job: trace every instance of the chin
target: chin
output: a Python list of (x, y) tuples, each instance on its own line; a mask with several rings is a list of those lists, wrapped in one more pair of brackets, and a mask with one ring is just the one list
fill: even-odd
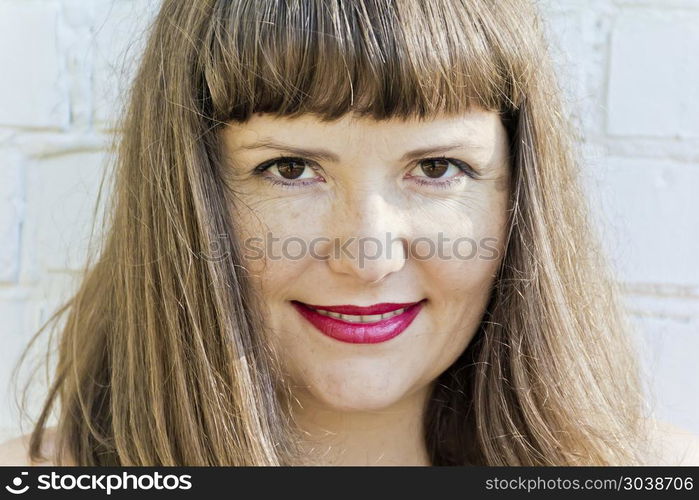
[(314, 395), (324, 406), (335, 411), (348, 412), (367, 412), (378, 411), (386, 409), (397, 403), (401, 397), (389, 397), (385, 394), (355, 394), (330, 394)]
[(407, 388), (392, 381), (388, 376), (372, 378), (364, 377), (350, 377), (344, 375), (336, 377), (329, 377), (320, 382), (309, 384), (311, 396), (318, 402), (330, 409), (337, 411), (357, 412), (382, 410), (390, 407), (402, 400), (407, 394)]

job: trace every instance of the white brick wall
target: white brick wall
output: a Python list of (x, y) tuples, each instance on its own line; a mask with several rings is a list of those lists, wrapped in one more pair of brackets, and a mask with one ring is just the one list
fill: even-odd
[[(574, 118), (583, 129), (587, 186), (612, 259), (628, 291), (626, 298), (652, 385), (650, 389), (658, 415), (699, 433), (699, 400), (696, 385), (699, 375), (699, 267), (693, 261), (699, 253), (698, 196), (699, 186), (699, 38), (699, 0), (539, 0), (552, 34), (555, 55)], [(8, 388), (10, 369), (31, 334), (74, 287), (91, 223), (85, 216), (91, 213), (106, 158), (109, 128), (142, 43), (142, 34), (158, 2), (150, 0), (0, 0), (0, 281), (0, 440), (19, 431)]]
[(699, 12), (688, 12), (683, 9), (659, 9), (651, 7), (637, 8), (623, 8), (613, 27), (611, 38), (608, 89), (610, 102), (615, 104), (607, 109), (608, 133), (614, 136), (630, 136), (674, 138), (699, 138), (699, 68), (696, 49), (699, 45)]
[(540, 2), (549, 22), (552, 39), (560, 44), (556, 53), (570, 106), (583, 131), (586, 160), (584, 174), (593, 209), (615, 268), (627, 291), (626, 299), (650, 384), (648, 399), (658, 416), (699, 433), (699, 399), (696, 385), (699, 375), (699, 268), (694, 261), (699, 252), (699, 167), (699, 66), (695, 57), (699, 50), (699, 0), (544, 0)]
[(0, 0), (0, 180), (0, 351), (0, 441), (20, 432), (13, 394), (9, 388), (11, 370), (30, 337), (77, 285), (77, 272), (84, 260), (100, 178), (107, 159), (110, 119), (121, 104), (120, 98), (139, 52), (141, 36), (157, 3), (149, 0)]
[(65, 59), (61, 57), (62, 41), (59, 36), (60, 4), (55, 1), (34, 2), (24, 0), (0, 3), (0, 60), (0, 65), (3, 69), (3, 75), (0, 79), (0, 95), (4, 96), (0, 110), (0, 123), (16, 127), (64, 129), (69, 125), (69, 117), (66, 80), (61, 76), (65, 73)]

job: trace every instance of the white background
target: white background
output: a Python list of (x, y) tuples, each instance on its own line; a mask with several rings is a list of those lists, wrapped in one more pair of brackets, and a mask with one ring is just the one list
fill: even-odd
[[(625, 301), (632, 316), (634, 332), (649, 379), (648, 401), (659, 417), (699, 433), (699, 265), (699, 142), (699, 0), (550, 0), (541, 2), (570, 107), (584, 137), (586, 185), (605, 236), (606, 248), (626, 289)], [(118, 106), (150, 17), (158, 2), (122, 0), (0, 0), (0, 441), (21, 432), (9, 385), (10, 371), (31, 335), (73, 288), (85, 253), (100, 174), (108, 157), (109, 122)]]

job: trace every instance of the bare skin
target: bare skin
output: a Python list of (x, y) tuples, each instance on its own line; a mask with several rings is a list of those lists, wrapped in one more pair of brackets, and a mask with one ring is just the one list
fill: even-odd
[[(434, 380), (464, 351), (477, 329), (499, 260), (442, 258), (414, 259), (398, 246), (361, 266), (356, 259), (249, 259), (246, 263), (268, 307), (275, 345), (284, 355), (286, 373), (293, 384), (296, 401), (293, 417), (306, 435), (302, 445), (311, 463), (329, 465), (429, 465), (429, 461), (422, 433), (422, 412)], [(222, 134), (239, 201), (234, 208), (243, 239), (268, 231), (278, 238), (293, 236), (309, 241), (318, 236), (343, 238), (373, 236), (382, 241), (385, 231), (410, 243), (425, 235), (434, 241), (437, 229), (454, 239), (463, 234), (475, 240), (491, 237), (501, 244), (506, 216), (509, 181), (505, 132), (496, 115), (480, 110), (455, 117), (441, 117), (423, 122), (354, 120), (350, 117), (327, 124), (310, 117), (292, 120), (258, 116), (243, 125), (230, 125)], [(320, 334), (290, 306), (290, 300), (326, 305), (343, 304), (367, 305), (382, 302), (405, 302), (427, 299), (427, 305), (409, 328), (399, 336), (380, 344), (346, 344)], [(699, 465), (699, 437), (667, 423), (650, 420), (647, 435), (653, 449), (647, 460), (650, 465)], [(279, 164), (265, 170), (266, 179), (251, 174), (255, 167), (281, 156), (305, 157), (298, 152), (285, 151), (283, 144), (306, 150), (323, 148), (326, 159), (314, 159), (296, 182), (308, 183), (302, 187), (282, 188), (268, 179), (281, 180)], [(429, 187), (417, 181), (441, 181), (425, 176), (423, 159), (439, 157), (465, 162), (482, 174), (479, 178), (467, 177), (451, 162), (443, 178), (460, 177), (448, 188)], [(28, 436), (0, 444), (0, 465), (52, 465), (52, 461), (30, 464), (27, 455)], [(443, 148), (409, 159), (403, 159), (408, 152), (435, 146)], [(49, 429), (44, 454), (51, 457), (56, 430)], [(316, 246), (319, 254), (329, 249)]]
[[(334, 122), (324, 122), (311, 115), (291, 119), (258, 114), (244, 124), (229, 123), (222, 135), (231, 179), (236, 190), (235, 219), (244, 242), (268, 233), (282, 241), (320, 242), (301, 258), (273, 258), (276, 248), (265, 248), (265, 258), (249, 258), (246, 263), (267, 308), (275, 347), (280, 350), (296, 401), (294, 418), (306, 434), (305, 450), (313, 463), (341, 465), (429, 464), (422, 432), (422, 412), (434, 381), (468, 346), (480, 323), (503, 252), (509, 195), (508, 137), (497, 113), (475, 109), (457, 116), (439, 116), (424, 120), (375, 120), (348, 115)], [(291, 300), (318, 305), (350, 304), (364, 306), (386, 302), (409, 303), (426, 300), (422, 310), (405, 332), (383, 343), (349, 344), (321, 334), (292, 307)], [(293, 157), (300, 174), (283, 187), (277, 183), (290, 181), (281, 174), (291, 166), (283, 157)], [(359, 240), (371, 239), (393, 245), (365, 245), (367, 260), (361, 262)], [(340, 249), (345, 241), (353, 256), (333, 253), (332, 240)], [(256, 167), (274, 162), (261, 176), (252, 174)], [(497, 251), (491, 254), (483, 248), (489, 242)], [(472, 251), (471, 241), (478, 245), (477, 253)]]

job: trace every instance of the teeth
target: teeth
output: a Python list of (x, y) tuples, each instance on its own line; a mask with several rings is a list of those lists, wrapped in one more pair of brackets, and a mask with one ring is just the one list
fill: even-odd
[(405, 308), (401, 308), (401, 309), (383, 314), (367, 315), (349, 315), (319, 310), (314, 310), (319, 314), (332, 317), (338, 319), (349, 322), (358, 323), (371, 323), (396, 316), (405, 312)]
[(382, 319), (382, 315), (381, 314), (378, 314), (374, 315), (362, 315), (361, 317), (361, 321), (364, 322), (374, 322), (378, 321)]
[(401, 308), (401, 309), (394, 311), (382, 314), (380, 319), (384, 319), (399, 315), (405, 312), (406, 308)]

